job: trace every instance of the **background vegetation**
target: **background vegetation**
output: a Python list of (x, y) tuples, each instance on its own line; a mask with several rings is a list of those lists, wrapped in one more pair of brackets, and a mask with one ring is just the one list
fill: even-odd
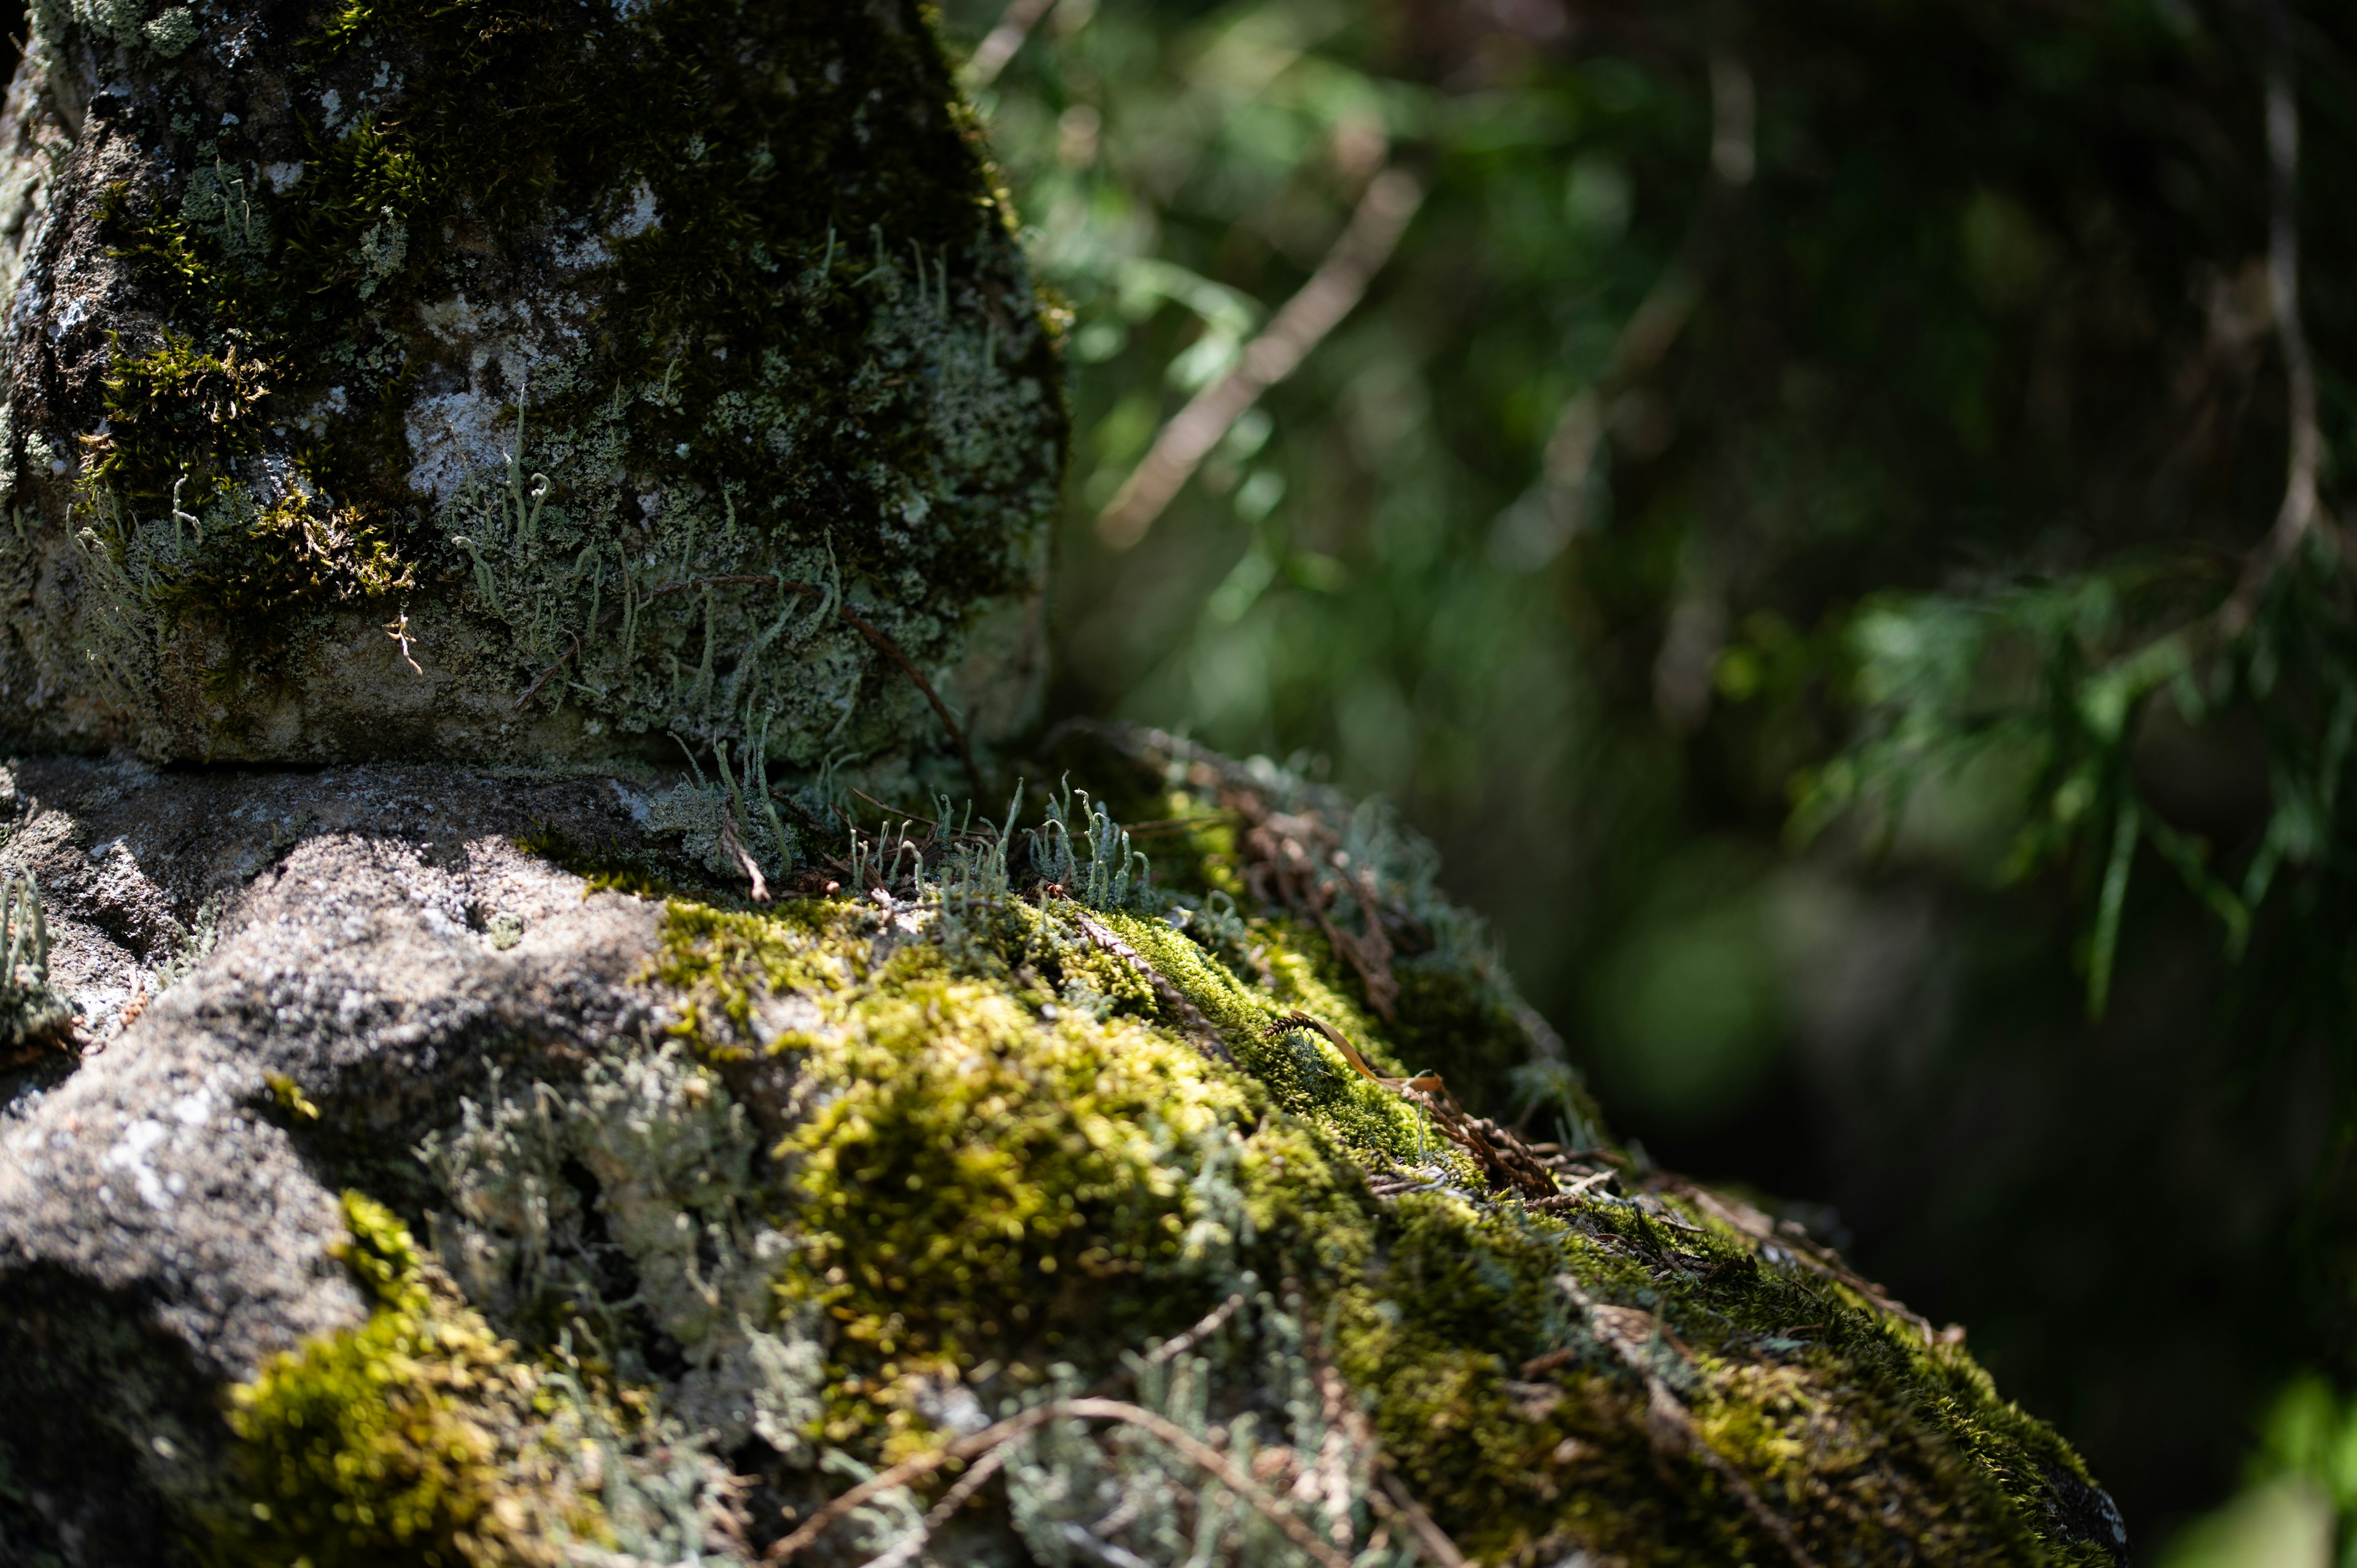
[[(1068, 303), (1077, 440), (1056, 597), (1059, 709), (1182, 725), (1222, 749), (1314, 755), (1350, 789), (1390, 794), (1444, 847), (1451, 889), (1499, 922), (1523, 979), (1621, 1122), (1666, 1163), (1780, 1195), (1921, 1311), (1963, 1322), (2004, 1387), (2078, 1441), (2126, 1511), (2145, 1561), (2319, 1562), (2357, 1501), (2351, 1380), (2352, 863), (2341, 768), (2356, 724), (2349, 571), (2333, 519), (2357, 363), (2355, 13), (2315, 0), (958, 0), (946, 16), (1046, 280)], [(1224, 374), (1318, 268), (1382, 170), (1411, 174), (1424, 199), (1365, 298), (1241, 420), (1150, 526), (1114, 503), (1166, 420)]]

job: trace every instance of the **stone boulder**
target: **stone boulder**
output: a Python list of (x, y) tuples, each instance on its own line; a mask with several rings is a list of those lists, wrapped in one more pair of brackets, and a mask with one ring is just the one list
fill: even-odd
[(565, 5), (391, 0), (165, 8), (152, 0), (39, 0), (0, 129), (1, 499), (14, 523), (0, 530), (0, 732), (34, 746), (124, 746), (154, 760), (525, 759), (676, 754), (725, 741), (803, 768), (848, 754), (963, 780), (959, 750), (1018, 730), (1035, 707), (1046, 540), (1065, 435), (1056, 364), (1000, 198), (917, 7), (593, 0)]
[[(2125, 1563), (2116, 1514), (2061, 1440), (1997, 1396), (1960, 1342), (1891, 1301), (1797, 1226), (1649, 1167), (1607, 1137), (1551, 1036), (1516, 998), (1478, 923), (1435, 893), (1430, 855), (1383, 813), (1155, 736), (1113, 733), (1082, 759), (1104, 797), (1061, 792), (996, 820), (895, 821), (813, 852), (812, 892), (756, 905), (682, 851), (645, 779), (369, 766), (300, 774), (156, 773), (136, 763), (20, 762), (2, 869), (38, 883), (51, 935), (43, 985), (75, 1009), (77, 1032), (16, 1061), (0, 1099), (0, 1560), (28, 1564), (898, 1563)], [(850, 803), (807, 794), (786, 806), (854, 820)]]

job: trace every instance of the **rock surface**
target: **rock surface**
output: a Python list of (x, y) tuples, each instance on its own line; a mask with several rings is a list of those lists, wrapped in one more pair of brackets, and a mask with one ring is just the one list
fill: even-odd
[(0, 498), (15, 522), (0, 531), (0, 732), (42, 746), (130, 746), (152, 759), (547, 758), (734, 746), (803, 769), (845, 754), (960, 779), (949, 717), (983, 744), (1027, 723), (1038, 695), (1039, 596), (1065, 426), (1055, 364), (1005, 212), (914, 5), (783, 6), (725, 0), (161, 6), (149, 0), (41, 0), (0, 127)]
[[(578, 881), (522, 854), (502, 835), (556, 822), (586, 834), (630, 831), (628, 809), (610, 783), (513, 787), (467, 770), (384, 768), (337, 775), (163, 777), (138, 768), (62, 762), (17, 768), (18, 812), (5, 856), (43, 886), (56, 934), (50, 978), (83, 1013), (81, 1047), (15, 1065), (0, 1140), (0, 1318), (12, 1343), (0, 1385), (12, 1432), (49, 1412), (83, 1441), (8, 1444), (16, 1504), (37, 1496), (70, 1561), (139, 1561), (176, 1533), (153, 1497), (180, 1498), (227, 1440), (215, 1394), (304, 1338), (360, 1322), (365, 1303), (346, 1269), (328, 1254), (345, 1227), (336, 1189), (320, 1185), (314, 1151), (391, 1165), (505, 1054), (595, 1040), (599, 1030), (644, 1031), (651, 1006), (626, 984), (651, 943), (652, 908), (617, 894), (583, 900)], [(486, 922), (520, 919), (523, 934), (504, 950)], [(315, 1095), (336, 1112), (325, 1121), (288, 1111)], [(107, 1386), (132, 1391), (120, 1407), (93, 1395)]]
[[(3, 868), (38, 877), (58, 933), (51, 979), (82, 1017), (76, 1044), (16, 1065), (0, 1098), (0, 1561), (92, 1568), (180, 1563), (752, 1563), (786, 1541), (813, 1562), (1059, 1563), (1100, 1547), (1157, 1562), (1504, 1562), (2119, 1563), (2116, 1517), (2059, 1439), (1996, 1399), (1966, 1356), (1792, 1229), (1613, 1151), (1472, 924), (1431, 893), (1429, 859), (1386, 822), (1286, 778), (1129, 736), (1091, 766), (1126, 813), (1183, 826), (1125, 839), (1103, 807), (1063, 796), (1028, 834), (940, 832), (874, 859), (862, 843), (815, 873), (872, 888), (759, 908), (710, 885), (643, 780), (368, 766), (308, 774), (175, 774), (80, 761), (20, 762)], [(1530, 1144), (1461, 1108), (1514, 1086), (1549, 1103), (1580, 1149)], [(899, 1461), (868, 1503), (791, 1538), (829, 1496)], [(998, 1455), (961, 1509), (928, 1455)], [(1430, 1051), (1449, 1080), (1371, 1081), (1343, 1050), (1380, 1075)], [(661, 900), (621, 890), (669, 868), (692, 889)], [(1077, 1413), (997, 1436), (1048, 1406)]]

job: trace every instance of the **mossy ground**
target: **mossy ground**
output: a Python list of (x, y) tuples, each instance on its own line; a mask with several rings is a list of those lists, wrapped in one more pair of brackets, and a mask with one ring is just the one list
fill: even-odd
[[(2101, 1496), (2064, 1442), (1998, 1396), (1955, 1337), (1934, 1334), (1789, 1226), (1635, 1165), (1613, 1147), (1523, 1146), (1557, 1192), (1491, 1185), (1468, 1145), (1464, 1116), (1359, 1072), (1301, 1014), (1327, 1024), (1385, 1077), (1467, 1017), (1512, 1017), (1502, 1005), (1418, 1011), (1431, 987), (1400, 986), (1387, 1023), (1320, 923), (1222, 891), (1264, 880), (1187, 756), (1165, 753), (1159, 791), (1201, 851), (1157, 851), (1171, 874), (1102, 897), (1124, 845), (1108, 817), (1060, 797), (1024, 870), (1019, 833), (940, 834), (852, 893), (739, 910), (672, 898), (646, 982), (672, 1000), (671, 1028), (712, 1085), (671, 1101), (725, 1095), (745, 1109), (769, 1154), (727, 1181), (777, 1239), (728, 1255), (762, 1260), (768, 1315), (746, 1331), (803, 1348), (792, 1434), (732, 1455), (757, 1501), (741, 1537), (748, 1552), (871, 1466), (913, 1463), (909, 1477), (809, 1548), (822, 1561), (861, 1561), (899, 1542), (915, 1562), (1062, 1560), (1080, 1532), (1157, 1561), (1301, 1561), (1270, 1519), (1288, 1509), (1362, 1564), (1416, 1560), (1415, 1507), (1481, 1563), (2111, 1563), (2124, 1559)], [(1008, 1443), (1013, 1457), (969, 1507), (924, 1520), (957, 1468), (918, 1478), (932, 1452), (990, 1422), (1093, 1386), (1197, 1434), (1261, 1491), (1248, 1498), (1138, 1427), (1060, 1423)], [(382, 1315), (357, 1335), (274, 1370), (238, 1407), (246, 1442), (276, 1455), (253, 1412), (320, 1400), (295, 1460), (296, 1493), (332, 1498), (350, 1465), (319, 1453), (371, 1453), (381, 1434), (335, 1407)], [(1448, 922), (1417, 888), (1415, 854), (1373, 857), (1360, 891), (1394, 927)], [(1430, 950), (1459, 971), (1446, 995), (1497, 998), (1497, 977), (1466, 927)], [(1318, 802), (1270, 776), (1264, 789), (1294, 816)], [(583, 1522), (529, 1483), (518, 1506)], [(526, 1363), (509, 1347), (483, 1390)], [(487, 1334), (440, 1355), (463, 1368)], [(1594, 1135), (1584, 1101), (1556, 1109)], [(617, 1230), (652, 1237), (661, 1214)], [(1186, 1332), (1185, 1355), (1147, 1352)]]

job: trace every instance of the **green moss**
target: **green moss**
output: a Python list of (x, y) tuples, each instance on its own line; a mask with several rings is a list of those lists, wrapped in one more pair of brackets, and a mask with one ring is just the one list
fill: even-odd
[[(938, 1441), (917, 1389), (1014, 1370), (1017, 1387), (1066, 1360), (1082, 1381), (1228, 1291), (1289, 1279), (1332, 1359), (1365, 1400), (1385, 1460), (1469, 1553), (1487, 1562), (1551, 1563), (1575, 1552), (1649, 1564), (1788, 1561), (1790, 1542), (1819, 1563), (2098, 1563), (2112, 1561), (2084, 1468), (2051, 1432), (2000, 1400), (1970, 1359), (1804, 1251), (1738, 1228), (1734, 1207), (1589, 1181), (1583, 1199), (1545, 1213), (1484, 1187), (1474, 1166), (1414, 1104), (1355, 1074), (1314, 1034), (1269, 1028), (1294, 1007), (1325, 1018), (1387, 1071), (1399, 1036), (1430, 1042), (1496, 1025), (1477, 975), (1403, 987), (1395, 1037), (1342, 994), (1320, 937), (1286, 919), (1152, 918), (1133, 908), (1085, 911), (1152, 972), (1104, 949), (1068, 902), (1008, 900), (993, 904), (810, 902), (759, 915), (671, 905), (658, 976), (684, 994), (682, 1029), (719, 1059), (792, 1062), (798, 1107), (778, 1148), (800, 1247), (779, 1277), (788, 1298), (823, 1302), (837, 1324), (826, 1435), (886, 1458)], [(1213, 1027), (1236, 1065), (1211, 1060), (1191, 1042), (1170, 992)], [(780, 1028), (774, 1014), (788, 995), (802, 1010)], [(1369, 1176), (1407, 1191), (1377, 1199)]]
[(251, 1382), (233, 1390), (230, 1420), (253, 1495), (215, 1523), (216, 1553), (228, 1563), (338, 1568), (426, 1564), (436, 1568), (537, 1568), (568, 1562), (565, 1542), (599, 1538), (599, 1510), (576, 1477), (565, 1406), (576, 1397), (518, 1359), (425, 1264), (407, 1230), (382, 1207), (355, 1193), (345, 1199), (351, 1239), (339, 1252), (374, 1299), (368, 1320), (276, 1358)]
[(192, 338), (167, 332), (158, 347), (145, 355), (129, 354), (118, 337), (113, 341), (114, 367), (105, 381), (111, 434), (90, 442), (95, 459), (87, 469), (92, 483), (117, 483), (127, 495), (143, 501), (170, 497), (176, 481), (193, 478), (201, 489), (183, 504), (201, 504), (220, 481), (228, 459), (258, 449), (262, 438), (258, 412), (276, 377), (274, 368), (249, 356), (242, 361), (235, 342), (220, 357), (198, 350)]
[[(761, 1043), (752, 1025), (756, 999), (770, 994), (801, 994), (832, 1007), (852, 990), (860, 972), (856, 938), (867, 917), (858, 905), (793, 899), (767, 913), (732, 912), (685, 900), (673, 900), (667, 906), (661, 948), (648, 976), (682, 993), (683, 1011), (678, 1028), (707, 1051), (734, 1056)], [(802, 1030), (780, 1038), (803, 1045)]]
[[(173, 65), (139, 56), (163, 111), (136, 122), (142, 171), (107, 195), (97, 223), (162, 329), (156, 345), (118, 345), (105, 387), (110, 425), (80, 477), (73, 521), (106, 536), (129, 687), (247, 660), (264, 642), (298, 657), (339, 625), (286, 612), (399, 595), (457, 697), (511, 699), (563, 661), (536, 711), (574, 710), (568, 744), (597, 752), (670, 731), (813, 768), (831, 754), (947, 752), (922, 695), (834, 609), (845, 596), (925, 670), (953, 662), (1037, 584), (1064, 441), (1056, 366), (1002, 210), (927, 20), (905, 7), (780, 7), (733, 0), (550, 8), (505, 0), (350, 0), (293, 38), (238, 41), (264, 55), (227, 73), (208, 34)], [(281, 73), (285, 112), (257, 114), (234, 83), (254, 68)], [(207, 560), (182, 559), (177, 510), (202, 517)], [(147, 723), (165, 730), (200, 723), (186, 709), (149, 703)], [(43, 36), (103, 20), (58, 7)]]
[[(2083, 1472), (2052, 1435), (1996, 1399), (1960, 1351), (1929, 1346), (1911, 1326), (1893, 1324), (1836, 1282), (1762, 1262), (1751, 1247), (1727, 1234), (1630, 1214), (1590, 1233), (1514, 1209), (1480, 1213), (1454, 1198), (1403, 1198), (1373, 1277), (1340, 1290), (1343, 1365), (1372, 1393), (1383, 1446), (1469, 1550), (1505, 1562), (1577, 1546), (1647, 1562), (1779, 1561), (1783, 1549), (1727, 1478), (1732, 1473), (1822, 1561), (1884, 1561), (1902, 1540), (1923, 1562), (2110, 1562), (2096, 1544), (2056, 1540), (2041, 1515), (2055, 1495), (2041, 1462), (2084, 1484)], [(1691, 1436), (1665, 1444), (1653, 1391), (1568, 1303), (1555, 1278), (1564, 1273), (1634, 1321), (1664, 1395), (1682, 1411)]]
[[(1410, 985), (1390, 1026), (1355, 1006), (1318, 932), (1289, 918), (1135, 886), (1119, 908), (1007, 887), (996, 837), (981, 866), (940, 847), (909, 897), (802, 899), (737, 911), (673, 897), (645, 980), (660, 990), (676, 1042), (600, 1056), (576, 1080), (503, 1085), (422, 1150), (450, 1201), (435, 1230), (475, 1306), (461, 1306), (389, 1216), (356, 1203), (351, 1258), (379, 1305), (369, 1324), (285, 1358), (237, 1399), (237, 1430), (256, 1466), (281, 1562), (296, 1540), (483, 1541), (499, 1516), (582, 1532), (607, 1520), (548, 1455), (598, 1402), (492, 1337), (475, 1309), (644, 1358), (660, 1340), (698, 1368), (672, 1385), (739, 1441), (757, 1432), (778, 1457), (762, 1475), (794, 1496), (813, 1462), (848, 1473), (907, 1458), (1056, 1391), (1113, 1387), (1206, 1436), (1278, 1490), (1362, 1531), (1377, 1458), (1474, 1560), (1545, 1568), (1578, 1554), (1635, 1564), (1813, 1563), (2096, 1564), (2115, 1562), (2105, 1506), (2067, 1444), (1999, 1396), (1970, 1358), (1799, 1237), (1703, 1188), (1599, 1165), (1544, 1204), (1491, 1187), (1423, 1102), (1358, 1074), (1318, 1031), (1273, 1026), (1297, 1010), (1320, 1019), (1389, 1073), (1399, 1038), (1443, 1039), (1487, 983), (1479, 949), (1434, 947), (1433, 963), (1467, 966), (1429, 1015)], [(1067, 1505), (1103, 1516), (1108, 1486), (1138, 1504), (1135, 1542), (1196, 1541), (1170, 1498), (1201, 1491), (1200, 1474), (1152, 1448), (1073, 1431), (1044, 1434), (1006, 1471), (1006, 1526), (1043, 1553)], [(1228, 1326), (1173, 1360), (1136, 1354), (1224, 1302)], [(905, 1493), (868, 1534), (836, 1545), (879, 1555), (925, 1510)]]
[(1251, 1101), (1240, 1085), (1201, 1074), (1191, 1048), (1129, 1020), (1097, 1021), (1067, 1010), (1047, 1024), (997, 987), (953, 978), (931, 953), (903, 951), (803, 1066), (826, 1103), (782, 1145), (811, 1237), (806, 1270), (788, 1288), (817, 1292), (850, 1338), (887, 1357), (942, 1355), (972, 1361), (985, 1344), (1035, 1337), (1052, 1346), (1080, 1328), (1136, 1332), (1171, 1316), (1148, 1281), (1176, 1273), (1186, 1259), (1189, 1229), (1208, 1217), (1188, 1202), (1187, 1167), (1201, 1165), (1198, 1145), (1233, 1138)]

